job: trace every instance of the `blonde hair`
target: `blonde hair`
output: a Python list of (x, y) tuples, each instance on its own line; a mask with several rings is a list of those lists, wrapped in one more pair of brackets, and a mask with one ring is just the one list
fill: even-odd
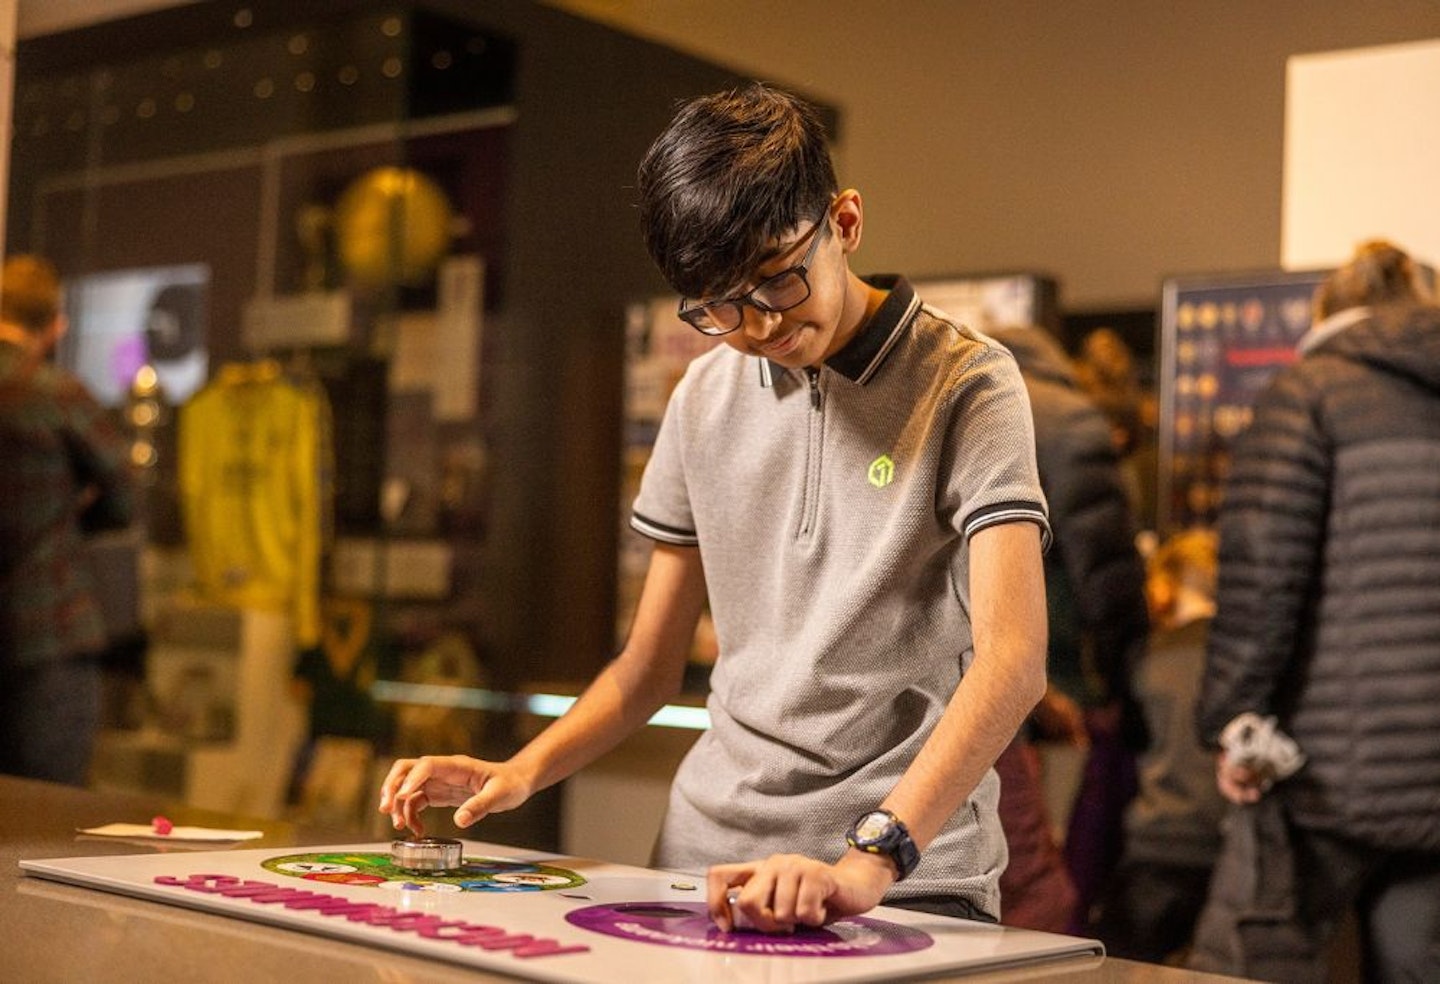
[(1313, 303), (1316, 321), (1322, 320), (1350, 308), (1402, 302), (1424, 303), (1430, 299), (1417, 267), (1411, 257), (1397, 246), (1387, 240), (1374, 239), (1360, 243), (1349, 261), (1331, 273), (1316, 290)]

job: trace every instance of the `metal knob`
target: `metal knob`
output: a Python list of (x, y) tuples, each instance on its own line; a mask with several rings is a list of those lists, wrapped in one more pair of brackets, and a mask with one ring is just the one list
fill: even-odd
[(459, 839), (426, 837), (412, 840), (393, 840), (391, 848), (391, 862), (398, 868), (409, 871), (422, 872), (444, 872), (461, 868), (463, 845)]

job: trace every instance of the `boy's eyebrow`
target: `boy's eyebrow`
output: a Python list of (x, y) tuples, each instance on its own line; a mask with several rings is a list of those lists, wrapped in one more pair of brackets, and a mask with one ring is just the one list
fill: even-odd
[(779, 245), (761, 254), (756, 260), (751, 271), (733, 289), (720, 296), (731, 297), (744, 293), (765, 277), (759, 275), (759, 268), (781, 257), (793, 252), (809, 239), (812, 233), (818, 235), (820, 231), (819, 225), (828, 219), (823, 217), (812, 228), (801, 234), (789, 243), (784, 245)]
[(778, 245), (772, 249), (760, 255), (755, 265), (760, 266), (796, 250), (801, 244), (807, 241), (812, 231), (818, 234), (818, 221), (813, 228), (799, 235), (787, 245)]
[(822, 225), (829, 220), (828, 208), (826, 213), (809, 229), (802, 233), (788, 244), (778, 245), (760, 254), (747, 274), (728, 288), (712, 295), (710, 300), (723, 300), (737, 297), (746, 293), (765, 277), (759, 274), (759, 268), (777, 259), (795, 251), (813, 236), (822, 234)]

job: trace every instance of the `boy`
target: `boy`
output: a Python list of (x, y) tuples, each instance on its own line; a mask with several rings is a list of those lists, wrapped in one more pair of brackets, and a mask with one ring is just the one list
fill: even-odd
[(640, 163), (638, 184), (647, 248), (683, 301), (680, 317), (726, 343), (693, 362), (673, 396), (633, 510), (632, 527), (656, 541), (629, 640), (572, 709), (506, 763), (451, 756), (398, 761), (385, 781), (379, 809), (415, 831), (426, 805), (460, 805), (454, 819), (463, 827), (571, 774), (636, 730), (678, 689), (695, 623), (708, 596), (721, 648), (708, 701), (712, 722), (678, 771), (653, 863), (672, 870), (708, 870), (708, 905), (714, 922), (728, 932), (737, 913), (761, 931), (781, 931), (861, 913), (882, 902), (992, 921), (999, 916), (997, 880), (1006, 858), (991, 764), (1043, 693), (1046, 620), (1040, 556), (1048, 528), (1035, 470), (1030, 413), (1015, 363), (1001, 347), (927, 309), (900, 277), (865, 282), (848, 269), (864, 224), (860, 194), (837, 186), (820, 124), (810, 107), (768, 87), (755, 85), (686, 104)]

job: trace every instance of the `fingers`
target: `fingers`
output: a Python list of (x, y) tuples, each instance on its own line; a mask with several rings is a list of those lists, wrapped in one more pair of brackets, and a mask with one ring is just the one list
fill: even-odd
[(434, 760), (429, 756), (413, 762), (409, 769), (405, 771), (392, 794), (390, 813), (393, 827), (397, 830), (408, 828), (418, 836), (425, 836), (421, 813), (431, 802), (425, 786), (434, 772)]
[(382, 784), (378, 811), (384, 813), (388, 813), (394, 829), (399, 830), (409, 826), (419, 836), (423, 836), (423, 830), (419, 825), (418, 812), (413, 804), (401, 797), (399, 792), (412, 772), (419, 763), (413, 759), (400, 759), (393, 764)]
[(488, 815), (493, 809), (491, 801), (493, 797), (489, 795), (488, 784), (485, 792), (471, 797), (464, 802), (455, 812), (453, 819), (457, 827), (463, 828), (467, 827)]
[(378, 808), (380, 812), (389, 812), (392, 807), (394, 793), (404, 778), (406, 774), (415, 764), (415, 759), (399, 759), (391, 767), (382, 783), (380, 800)]
[(822, 925), (830, 915), (827, 900), (835, 888), (830, 866), (798, 855), (776, 855), (757, 864), (724, 865), (711, 868), (707, 877), (707, 906), (712, 920), (722, 931), (729, 932), (739, 928), (751, 928), (764, 932), (791, 932), (799, 925)]
[(753, 873), (754, 866), (749, 864), (715, 865), (707, 871), (707, 905), (708, 913), (713, 923), (724, 932), (730, 932), (736, 927), (731, 906), (732, 888), (743, 886)]
[(822, 889), (821, 883), (812, 879), (802, 882), (796, 895), (794, 917), (796, 924), (811, 926), (822, 926), (829, 920), (829, 907), (825, 904), (829, 894)]
[(482, 762), (463, 756), (427, 756), (417, 759), (401, 759), (393, 764), (382, 784), (379, 811), (390, 815), (392, 825), (397, 831), (406, 827), (423, 837), (421, 813), (426, 807), (461, 804), (483, 785), (485, 774)]

